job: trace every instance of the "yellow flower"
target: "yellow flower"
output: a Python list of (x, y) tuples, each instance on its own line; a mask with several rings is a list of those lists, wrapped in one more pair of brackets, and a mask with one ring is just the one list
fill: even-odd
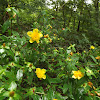
[(71, 72), (75, 75), (72, 76), (72, 78), (77, 79), (81, 79), (84, 75), (81, 71), (77, 70), (79, 71), (73, 71)]
[(43, 36), (45, 37), (43, 38), (48, 38), (50, 36), (47, 34)]
[(86, 53), (85, 49), (83, 52)]
[(73, 54), (73, 52), (70, 52), (71, 57)]
[(52, 30), (52, 27), (49, 23), (48, 28), (51, 28)]
[(59, 100), (57, 99), (52, 99), (55, 100)]
[(41, 37), (43, 37), (43, 34), (38, 32), (38, 29), (34, 29), (32, 33), (32, 31), (28, 31), (27, 34), (30, 38), (31, 37), (32, 38), (28, 41), (31, 43), (33, 43), (35, 40), (38, 44)]
[(96, 90), (95, 92), (100, 98), (100, 91), (99, 94)]
[(52, 29), (52, 26), (49, 27)]
[(54, 36), (57, 36), (55, 33)]
[(53, 41), (51, 40), (53, 39), (49, 38), (50, 43)]
[(3, 47), (5, 47), (5, 43), (3, 43)]
[(91, 49), (95, 49), (95, 47), (93, 45), (89, 48)]
[(100, 56), (96, 56), (98, 57), (94, 57), (99, 60), (100, 58)]
[(41, 78), (46, 79), (46, 74), (45, 76), (46, 70), (44, 69), (36, 68), (36, 71), (35, 72), (38, 78), (43, 79)]

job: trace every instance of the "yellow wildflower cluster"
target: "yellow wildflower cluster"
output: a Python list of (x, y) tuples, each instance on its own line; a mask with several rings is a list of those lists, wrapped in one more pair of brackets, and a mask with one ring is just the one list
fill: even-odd
[(81, 71), (77, 70), (79, 71), (73, 71), (71, 72), (75, 75), (72, 76), (72, 78), (77, 79), (81, 79), (84, 75)]
[(35, 40), (38, 44), (41, 37), (43, 37), (43, 34), (41, 33), (39, 33), (38, 29), (34, 29), (32, 33), (32, 31), (28, 31), (27, 34), (30, 38), (31, 37), (32, 38), (28, 41), (31, 43), (33, 43)]
[(36, 68), (36, 71), (35, 72), (38, 78), (43, 79), (41, 78), (46, 79), (46, 74), (45, 76), (46, 70), (44, 69)]
[(52, 99), (55, 100), (59, 100), (57, 99)]

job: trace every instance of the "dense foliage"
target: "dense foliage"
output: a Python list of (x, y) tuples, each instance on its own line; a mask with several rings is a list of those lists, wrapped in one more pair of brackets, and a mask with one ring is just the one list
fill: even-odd
[[(67, 2), (63, 0), (50, 0), (51, 4), (44, 0), (1, 0), (0, 3), (0, 62), (0, 100), (99, 100), (100, 98), (100, 33), (99, 4), (99, 0), (91, 0), (94, 2), (91, 4), (87, 4), (85, 0), (68, 0)], [(48, 8), (49, 5), (52, 5), (54, 7), (52, 9)]]

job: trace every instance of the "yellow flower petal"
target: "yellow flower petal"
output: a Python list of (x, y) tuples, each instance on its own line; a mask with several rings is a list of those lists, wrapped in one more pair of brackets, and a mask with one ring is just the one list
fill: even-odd
[(94, 57), (99, 60), (100, 58), (100, 56), (96, 56), (98, 57)]
[(52, 99), (55, 100), (59, 100), (57, 99)]
[(78, 75), (77, 79), (81, 79), (83, 77), (79, 77)]
[(43, 75), (43, 79), (46, 79), (46, 75)]
[(73, 74), (77, 72), (78, 71), (72, 71)]
[(39, 40), (36, 40), (37, 43), (39, 43)]
[(72, 78), (76, 79), (76, 78), (73, 74)]
[(30, 38), (32, 34), (32, 31), (28, 31), (27, 34)]
[(32, 38), (28, 41), (31, 43), (35, 42), (34, 41)]
[(36, 73), (40, 71), (40, 68), (36, 68)]
[(34, 33), (38, 33), (38, 29), (34, 29), (33, 32)]
[(40, 38), (43, 37), (43, 34), (41, 33), (39, 33)]
[(42, 69), (43, 73), (46, 73), (46, 70), (44, 69)]

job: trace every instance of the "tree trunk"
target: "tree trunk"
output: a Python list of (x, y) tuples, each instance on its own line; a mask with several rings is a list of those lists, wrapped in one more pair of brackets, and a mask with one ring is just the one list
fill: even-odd
[(95, 12), (96, 17), (95, 18), (98, 25), (99, 23), (99, 0), (95, 0), (94, 2)]
[(79, 19), (77, 31), (78, 33), (80, 29), (80, 21)]
[[(65, 26), (66, 22), (65, 24), (66, 21), (65, 19), (65, 15), (64, 8), (65, 10), (65, 5), (64, 5), (63, 6), (63, 10), (62, 8), (63, 12), (63, 28), (67, 27)], [(63, 5), (64, 3), (64, 2), (63, 0)]]

